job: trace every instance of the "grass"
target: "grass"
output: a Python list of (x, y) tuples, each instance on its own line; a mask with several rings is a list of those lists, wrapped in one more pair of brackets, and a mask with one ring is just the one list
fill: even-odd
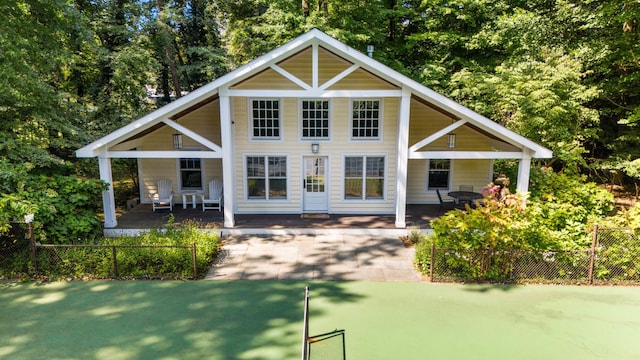
[(0, 359), (300, 359), (303, 287), (310, 286), (310, 331), (312, 335), (339, 329), (346, 330), (347, 359), (606, 359), (640, 359), (640, 345), (636, 338), (640, 323), (640, 287), (493, 286), (414, 283), (256, 281), (95, 281), (17, 284), (0, 282)]

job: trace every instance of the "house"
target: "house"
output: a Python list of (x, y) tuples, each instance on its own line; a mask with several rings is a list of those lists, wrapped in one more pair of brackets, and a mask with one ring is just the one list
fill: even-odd
[[(77, 150), (77, 157), (98, 157), (101, 180), (112, 183), (111, 158), (138, 158), (141, 202), (147, 202), (159, 179), (172, 180), (175, 201), (180, 202), (180, 192), (207, 193), (207, 182), (217, 178), (223, 181), (224, 227), (234, 227), (234, 215), (263, 213), (282, 214), (315, 213), (344, 214), (395, 214), (397, 228), (405, 227), (406, 204), (438, 203), (436, 189), (443, 191), (458, 189), (459, 185), (470, 185), (479, 190), (493, 179), (492, 164), (494, 159), (519, 159), (517, 187), (520, 191), (528, 191), (531, 158), (551, 158), (551, 151), (507, 129), (384, 65), (320, 31), (314, 29), (216, 80)], [(106, 229), (117, 225), (113, 192), (111, 188), (102, 194)]]

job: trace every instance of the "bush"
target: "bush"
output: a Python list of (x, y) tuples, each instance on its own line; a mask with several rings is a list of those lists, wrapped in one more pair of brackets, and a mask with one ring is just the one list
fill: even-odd
[(8, 233), (8, 225), (10, 221), (22, 220), (27, 214), (34, 214), (34, 234), (37, 240), (49, 243), (70, 243), (79, 239), (95, 239), (100, 235), (102, 227), (98, 215), (102, 192), (108, 185), (100, 180), (86, 180), (70, 175), (62, 175), (58, 174), (49, 176), (34, 174), (28, 166), (11, 164), (5, 161), (0, 161), (0, 235)]
[[(582, 177), (557, 174), (548, 169), (538, 169), (532, 177), (532, 190), (530, 194), (511, 194), (508, 188), (490, 184), (485, 188), (485, 196), (480, 207), (453, 210), (432, 221), (433, 235), (429, 241), (434, 243), (436, 247), (450, 249), (449, 255), (444, 260), (449, 268), (471, 277), (498, 279), (507, 277), (511, 270), (509, 257), (516, 250), (566, 250), (583, 249), (590, 245), (591, 237), (586, 228), (590, 222), (607, 214), (614, 209), (613, 196), (593, 183), (584, 183)], [(428, 270), (427, 264), (431, 250), (416, 247), (416, 263), (423, 272)]]
[[(180, 226), (174, 226), (172, 217), (165, 230), (156, 229), (138, 236), (128, 237), (109, 238), (104, 240), (102, 244), (116, 245), (188, 246), (196, 244), (196, 266), (198, 274), (203, 275), (208, 269), (217, 255), (220, 243), (219, 237), (216, 233), (200, 231), (198, 223), (190, 221)], [(191, 277), (193, 273), (193, 264), (190, 249), (178, 248), (131, 248), (124, 251), (119, 250), (117, 259), (119, 272), (131, 274), (135, 276), (144, 276), (150, 274), (174, 274), (180, 277)], [(103, 264), (109, 268), (113, 265)]]

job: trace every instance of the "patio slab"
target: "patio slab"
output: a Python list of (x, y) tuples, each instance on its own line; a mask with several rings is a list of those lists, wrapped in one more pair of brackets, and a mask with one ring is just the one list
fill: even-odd
[(364, 244), (361, 237), (320, 235), (314, 236), (306, 235), (278, 235), (274, 236), (262, 235), (227, 236), (224, 240), (222, 253), (206, 276), (205, 280), (337, 280), (421, 282), (423, 277), (415, 270), (412, 262), (414, 251), (406, 248), (398, 238), (382, 238), (370, 237)]

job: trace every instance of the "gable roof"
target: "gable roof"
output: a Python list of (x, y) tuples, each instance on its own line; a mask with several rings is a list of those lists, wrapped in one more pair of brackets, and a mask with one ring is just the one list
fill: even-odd
[(534, 158), (549, 158), (553, 155), (550, 150), (506, 128), (425, 86), (345, 44), (317, 29), (313, 29), (308, 32), (225, 75), (150, 113), (77, 150), (76, 157), (96, 157), (108, 147), (150, 130), (163, 122), (217, 95), (220, 89), (248, 78), (266, 69), (314, 44), (321, 46), (367, 71), (399, 87), (407, 88), (415, 96), (448, 114), (464, 120), (479, 129), (516, 146), (529, 149)]

